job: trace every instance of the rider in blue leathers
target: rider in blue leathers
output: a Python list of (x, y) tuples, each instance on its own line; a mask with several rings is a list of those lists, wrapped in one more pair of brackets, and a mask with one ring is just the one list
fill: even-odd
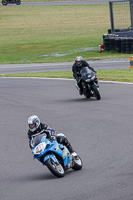
[(32, 135), (45, 133), (46, 134), (48, 139), (53, 139), (57, 140), (57, 142), (66, 146), (71, 154), (75, 156), (76, 154), (74, 153), (76, 153), (72, 147), (70, 143), (66, 137), (63, 133), (60, 133), (56, 134), (54, 130), (47, 125), (43, 123), (41, 123), (39, 117), (35, 115), (32, 115), (32, 116), (28, 118), (28, 124), (29, 128), (28, 132), (29, 144), (30, 148), (32, 148), (31, 143), (31, 141)]

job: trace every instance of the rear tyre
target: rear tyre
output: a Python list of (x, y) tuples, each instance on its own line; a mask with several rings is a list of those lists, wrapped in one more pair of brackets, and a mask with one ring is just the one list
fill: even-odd
[(8, 1), (6, 0), (2, 0), (2, 5), (6, 6), (8, 3)]
[(74, 170), (80, 170), (82, 168), (83, 164), (81, 158), (77, 155), (78, 156), (74, 157), (74, 161), (72, 162), (74, 162), (74, 166), (71, 168)]
[(57, 163), (55, 163), (51, 158), (49, 159), (45, 162), (45, 163), (48, 168), (51, 172), (52, 173), (56, 176), (59, 177), (63, 177), (64, 175), (64, 170), (62, 166), (59, 162)]
[(94, 93), (95, 98), (98, 100), (102, 99), (101, 98), (99, 91), (100, 90), (98, 90), (96, 85), (92, 85), (92, 87), (91, 87)]

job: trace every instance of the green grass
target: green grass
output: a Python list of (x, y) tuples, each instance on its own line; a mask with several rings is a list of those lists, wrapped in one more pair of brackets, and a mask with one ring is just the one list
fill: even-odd
[[(133, 82), (133, 70), (131, 69), (123, 69), (117, 70), (117, 69), (115, 70), (97, 70), (97, 76), (99, 80), (113, 81), (128, 82)], [(47, 72), (30, 73), (22, 73), (10, 74), (0, 75), (0, 77), (37, 77), (54, 78), (62, 78), (71, 79), (73, 78), (72, 73), (71, 71), (49, 71)]]
[(99, 80), (113, 81), (124, 82), (133, 82), (133, 70), (131, 69), (116, 69), (112, 70), (97, 70), (98, 73), (97, 73)]
[[(80, 54), (84, 59), (89, 60), (95, 59), (114, 58), (118, 57), (121, 58), (129, 57), (129, 55), (122, 54), (114, 52), (109, 52), (99, 53), (98, 50), (99, 43), (103, 42), (102, 36), (106, 33), (108, 28), (110, 28), (109, 10), (108, 5), (76, 5), (68, 6), (9, 6), (0, 8), (0, 64), (17, 63), (31, 63), (64, 62), (74, 61), (75, 57)], [(94, 47), (95, 50), (84, 51), (80, 48), (85, 48), (87, 47)], [(55, 56), (58, 54), (62, 54), (62, 56)]]

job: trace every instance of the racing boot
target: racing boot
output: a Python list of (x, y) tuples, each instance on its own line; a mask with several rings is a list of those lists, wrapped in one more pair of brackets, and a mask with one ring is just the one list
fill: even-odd
[(79, 155), (75, 152), (71, 153), (72, 158), (73, 157), (77, 157), (75, 156)]
[(83, 93), (83, 89), (80, 88), (79, 93), (81, 96)]
[(72, 157), (76, 157), (77, 155), (77, 154), (74, 150), (70, 143), (69, 142), (66, 146), (68, 149)]

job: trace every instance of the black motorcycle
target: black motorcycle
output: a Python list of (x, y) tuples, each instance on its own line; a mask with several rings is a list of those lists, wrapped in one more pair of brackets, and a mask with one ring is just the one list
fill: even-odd
[(21, 0), (2, 0), (2, 4), (5, 6), (8, 4), (13, 4), (20, 5), (21, 4)]
[[(94, 97), (98, 100), (102, 99), (101, 98), (99, 91), (99, 87), (97, 83), (97, 80), (96, 73), (88, 68), (89, 67), (83, 67), (85, 68), (81, 69), (80, 74), (80, 78), (79, 82), (81, 83), (83, 91), (84, 96), (87, 98)], [(77, 85), (77, 89), (79, 89), (78, 87)]]

